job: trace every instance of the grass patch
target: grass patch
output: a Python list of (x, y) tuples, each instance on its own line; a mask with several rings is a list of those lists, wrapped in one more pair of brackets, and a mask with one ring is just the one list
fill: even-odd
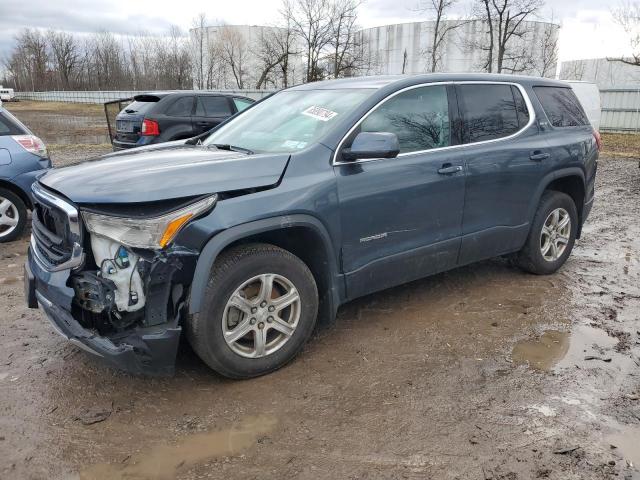
[(34, 112), (47, 112), (60, 114), (79, 115), (104, 115), (103, 105), (99, 104), (72, 103), (70, 102), (50, 102), (38, 101), (22, 100), (18, 102), (7, 102), (3, 103), (3, 107), (12, 112), (23, 112), (27, 111)]
[(640, 158), (640, 134), (603, 133), (602, 134), (603, 148), (600, 155), (604, 157), (623, 158)]

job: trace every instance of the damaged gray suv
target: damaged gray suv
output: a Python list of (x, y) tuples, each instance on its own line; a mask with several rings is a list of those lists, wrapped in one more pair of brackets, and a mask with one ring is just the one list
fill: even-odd
[(591, 209), (600, 140), (568, 84), (539, 78), (488, 75), (425, 75), (347, 79), (308, 84), (284, 90), (254, 105), (199, 138), (112, 154), (83, 164), (51, 171), (32, 186), (35, 202), (31, 243), (24, 277), (28, 306), (42, 308), (59, 334), (107, 363), (134, 373), (172, 374), (180, 337), (184, 333), (198, 355), (213, 369), (229, 378), (249, 378), (270, 372), (291, 361), (310, 337), (318, 319), (333, 320), (340, 304), (373, 292), (487, 258), (508, 254), (522, 269), (538, 274), (553, 273), (565, 263)]

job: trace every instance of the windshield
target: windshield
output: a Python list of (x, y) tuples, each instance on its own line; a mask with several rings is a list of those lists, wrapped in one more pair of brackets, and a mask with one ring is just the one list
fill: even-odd
[(278, 93), (251, 108), (222, 126), (208, 137), (202, 144), (207, 145), (228, 145), (258, 152), (281, 153), (291, 153), (305, 148), (316, 141), (337, 123), (341, 117), (355, 109), (365, 99), (373, 93), (373, 89), (342, 89), (338, 90), (289, 90)]

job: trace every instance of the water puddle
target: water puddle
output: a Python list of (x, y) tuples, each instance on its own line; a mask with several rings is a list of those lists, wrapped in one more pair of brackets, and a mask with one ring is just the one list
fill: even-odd
[(640, 466), (640, 428), (627, 427), (620, 432), (607, 437), (607, 442), (612, 445), (615, 446), (618, 452), (623, 458), (637, 467)]
[(512, 354), (512, 360), (517, 365), (525, 365), (537, 370), (548, 371), (565, 357), (569, 349), (569, 342), (570, 334), (567, 332), (563, 332), (552, 330), (544, 332), (539, 338), (522, 340), (515, 345)]
[(97, 480), (108, 479), (113, 480), (136, 479), (174, 479), (178, 469), (188, 468), (209, 459), (237, 454), (251, 447), (262, 436), (272, 431), (277, 422), (273, 416), (259, 416), (244, 420), (231, 428), (226, 430), (195, 434), (181, 439), (174, 445), (158, 445), (145, 452), (133, 456), (124, 464), (105, 463), (93, 465), (80, 472), (80, 480)]
[(606, 332), (600, 329), (587, 326), (577, 326), (570, 332), (564, 332), (553, 330), (546, 331), (538, 338), (521, 340), (515, 346), (512, 353), (512, 360), (517, 365), (526, 365), (531, 368), (542, 371), (549, 371), (555, 368), (563, 368), (578, 365), (582, 365), (588, 362), (611, 362), (610, 351), (617, 341), (608, 336)]

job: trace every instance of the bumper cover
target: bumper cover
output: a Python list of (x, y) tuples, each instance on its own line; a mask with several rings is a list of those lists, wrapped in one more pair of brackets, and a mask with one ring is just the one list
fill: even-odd
[(25, 266), (25, 295), (29, 307), (33, 308), (39, 305), (43, 310), (56, 331), (71, 342), (109, 365), (131, 373), (158, 376), (173, 375), (181, 330), (176, 321), (156, 327), (134, 329), (109, 337), (97, 335), (94, 331), (85, 328), (72, 316), (70, 309), (73, 292), (66, 284), (70, 271), (49, 272), (42, 268), (29, 250), (28, 260)]

